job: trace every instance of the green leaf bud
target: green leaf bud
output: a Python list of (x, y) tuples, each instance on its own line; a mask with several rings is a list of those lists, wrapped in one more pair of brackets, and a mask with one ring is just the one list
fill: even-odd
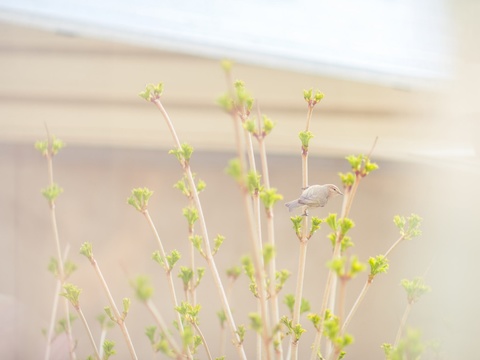
[(256, 135), (256, 128), (255, 123), (253, 120), (249, 119), (243, 123), (243, 126), (245, 130), (253, 135)]
[(298, 237), (300, 238), (301, 236), (301, 225), (303, 218), (302, 216), (298, 215), (299, 216), (294, 216), (290, 217), (291, 220), (293, 225), (293, 229), (294, 229), (297, 236)]
[(205, 269), (204, 267), (200, 267), (198, 268), (197, 269), (197, 277), (196, 286), (198, 286), (199, 285), (202, 278), (204, 277), (205, 273)]
[(360, 262), (357, 256), (352, 256), (350, 259), (350, 266), (349, 277), (352, 278), (354, 277), (365, 270), (366, 266), (364, 263)]
[(338, 174), (342, 183), (345, 188), (351, 188), (353, 185), (355, 181), (355, 175), (351, 172), (347, 172), (349, 173), (340, 173)]
[(191, 206), (187, 207), (186, 206), (183, 210), (183, 215), (186, 219), (190, 229), (192, 229), (195, 223), (199, 218), (198, 211), (195, 207)]
[(55, 202), (56, 198), (62, 193), (63, 193), (63, 189), (56, 184), (53, 184), (47, 188), (42, 190), (42, 195), (51, 203)]
[(331, 229), (336, 232), (338, 230), (337, 215), (336, 213), (330, 213), (324, 221), (328, 224)]
[(315, 329), (319, 330), (320, 328), (321, 317), (318, 314), (314, 313), (309, 313), (307, 316), (307, 317), (312, 323), (315, 328)]
[(230, 277), (234, 280), (238, 278), (238, 276), (240, 276), (242, 272), (242, 268), (239, 266), (234, 266), (232, 267), (227, 269), (226, 272), (227, 276)]
[(173, 250), (170, 254), (171, 255), (166, 255), (166, 257), (168, 265), (168, 269), (171, 270), (181, 257), (181, 255), (177, 250)]
[(217, 316), (220, 322), (220, 325), (223, 330), (225, 327), (226, 319), (227, 321), (226, 316), (224, 310), (221, 310), (217, 312)]
[(68, 278), (76, 269), (77, 271), (77, 265), (71, 261), (69, 260), (67, 260), (64, 264), (64, 268), (65, 278)]
[(355, 226), (354, 222), (351, 219), (347, 218), (342, 218), (338, 220), (338, 224), (340, 228), (340, 231), (341, 235), (345, 235), (349, 230)]
[(147, 210), (148, 206), (148, 202), (150, 198), (153, 194), (153, 191), (149, 190), (149, 189), (145, 187), (143, 188), (136, 188), (132, 189), (132, 195), (127, 199), (127, 203), (132, 206), (138, 211), (143, 213)]
[(269, 188), (269, 189), (262, 188), (261, 192), (260, 193), (260, 198), (264, 205), (266, 209), (272, 208), (274, 204), (278, 201), (283, 199), (282, 195), (277, 193), (277, 189), (273, 188)]
[(145, 328), (145, 334), (150, 341), (151, 344), (153, 345), (155, 342), (155, 334), (157, 330), (157, 327), (153, 325)]
[(216, 254), (220, 248), (220, 247), (223, 243), (225, 239), (225, 237), (219, 234), (214, 240), (214, 245), (213, 254)]
[(312, 98), (313, 89), (308, 89), (310, 90), (303, 90), (303, 96), (305, 100), (305, 101), (309, 102)]
[(156, 85), (150, 84), (146, 85), (145, 90), (140, 93), (138, 95), (147, 101), (151, 101), (158, 100), (162, 94), (163, 92), (163, 83), (160, 83)]
[(324, 94), (322, 92), (316, 91), (315, 96), (314, 94), (314, 99), (315, 103), (317, 103), (321, 101), (324, 97)]
[(42, 141), (37, 141), (34, 146), (43, 156), (53, 156), (57, 154), (60, 150), (66, 146), (66, 144), (61, 140), (52, 135), (49, 142), (48, 140)]
[(271, 244), (265, 244), (263, 248), (263, 256), (264, 264), (267, 265), (275, 256), (275, 247)]
[(182, 266), (181, 265), (180, 270), (178, 276), (182, 281), (184, 286), (184, 290), (187, 290), (190, 282), (193, 278), (193, 274), (194, 274), (192, 269), (188, 267)]
[(202, 248), (203, 238), (199, 235), (195, 235), (190, 237), (189, 238), (195, 248), (199, 251), (201, 255), (205, 257), (205, 256), (204, 252)]
[(93, 259), (93, 251), (92, 244), (88, 242), (84, 242), (81, 247), (80, 250), (80, 254), (84, 255), (85, 256), (90, 260), (92, 261)]
[(386, 273), (389, 267), (388, 261), (387, 257), (386, 259), (383, 255), (378, 255), (375, 257), (370, 257), (368, 261), (370, 266), (370, 279), (371, 279), (378, 274), (382, 273)]
[(306, 312), (310, 311), (311, 307), (309, 301), (303, 298), (302, 297), (300, 309), (300, 313), (302, 314)]
[(356, 156), (354, 155), (350, 155), (346, 157), (346, 159), (350, 164), (352, 168), (352, 171), (357, 175), (363, 177), (367, 175), (371, 172), (377, 169), (378, 169), (378, 165), (376, 163), (372, 163), (369, 158), (365, 155), (361, 154)]
[(304, 131), (299, 133), (299, 139), (301, 140), (302, 146), (304, 149), (308, 149), (309, 145), (309, 141), (314, 137), (313, 133), (309, 131)]
[(285, 284), (287, 280), (290, 276), (291, 275), (290, 271), (284, 269), (280, 271), (277, 271), (275, 275), (276, 281), (276, 288), (275, 286), (276, 294), (277, 292), (278, 294)]
[(253, 171), (249, 171), (247, 175), (247, 182), (248, 188), (251, 194), (257, 194), (261, 187), (260, 183), (261, 175), (256, 172)]
[(293, 314), (295, 301), (295, 296), (292, 294), (286, 294), (284, 297), (284, 303), (287, 307), (289, 310), (291, 314)]
[(250, 327), (255, 331), (258, 333), (261, 333), (262, 329), (262, 322), (260, 314), (256, 313), (250, 313), (248, 316), (250, 320)]
[(234, 108), (234, 102), (232, 98), (231, 98), (229, 94), (223, 94), (217, 98), (217, 104), (227, 112), (231, 112)]
[(228, 72), (229, 70), (230, 72), (233, 66), (233, 62), (230, 60), (225, 59), (220, 62), (222, 63), (220, 63), (223, 70)]
[(116, 353), (116, 351), (114, 349), (115, 344), (114, 342), (109, 340), (105, 340), (102, 345), (103, 347), (104, 355), (102, 360), (108, 360), (110, 356), (115, 355)]
[(429, 286), (425, 285), (423, 279), (418, 277), (410, 281), (404, 278), (401, 282), (402, 287), (404, 288), (407, 293), (407, 299), (410, 304), (418, 301), (421, 296), (431, 291), (431, 288)]
[(234, 159), (230, 160), (228, 165), (226, 169), (226, 173), (232, 177), (232, 178), (238, 182), (242, 182), (242, 173), (240, 161), (237, 157)]
[(245, 273), (253, 283), (255, 280), (255, 271), (252, 259), (248, 256), (244, 256), (243, 258), (242, 256), (241, 262), (243, 266), (243, 269)]
[(401, 236), (406, 240), (410, 240), (415, 237), (421, 235), (420, 224), (421, 226), (422, 218), (416, 214), (412, 214), (407, 218), (397, 215), (394, 217), (394, 221), (395, 225), (399, 228)]
[(263, 135), (265, 136), (271, 133), (275, 125), (275, 123), (270, 119), (267, 116), (263, 115)]
[(54, 276), (58, 276), (59, 275), (58, 264), (58, 260), (55, 258), (53, 257), (52, 256), (48, 265), (48, 269)]
[(105, 306), (107, 307), (104, 307), (104, 310), (107, 315), (113, 322), (117, 322), (117, 321), (110, 307), (109, 306)]
[(206, 188), (206, 184), (203, 180), (199, 179), (196, 186), (197, 188), (197, 192), (201, 192), (202, 191)]
[(159, 250), (157, 250), (152, 253), (152, 259), (159, 264), (164, 267), (165, 267), (166, 264), (163, 257), (162, 256)]
[(182, 166), (186, 166), (189, 162), (193, 153), (194, 150), (192, 146), (186, 143), (182, 144), (181, 143), (181, 148), (173, 149), (169, 151), (169, 154), (173, 154), (182, 165)]
[(81, 292), (81, 289), (72, 284), (67, 283), (63, 285), (64, 292), (59, 294), (64, 297), (68, 300), (69, 300), (73, 307), (77, 309), (78, 310), (80, 306), (79, 303), (79, 296)]
[(136, 296), (140, 301), (145, 302), (150, 299), (153, 295), (154, 290), (149, 278), (146, 276), (138, 276), (135, 280), (130, 283), (133, 288)]
[(311, 237), (316, 231), (320, 229), (320, 226), (323, 221), (324, 220), (317, 217), (312, 217), (311, 222), (311, 227), (310, 232), (308, 238), (312, 238)]
[(129, 298), (123, 298), (122, 302), (123, 306), (123, 318), (124, 320), (127, 315), (130, 308), (131, 302), (131, 300)]
[(246, 329), (244, 325), (238, 325), (236, 333), (238, 334), (240, 342), (240, 344), (243, 343), (245, 337), (246, 331)]
[(39, 151), (42, 155), (43, 156), (47, 156), (48, 154), (48, 141), (36, 141), (34, 145), (35, 149)]

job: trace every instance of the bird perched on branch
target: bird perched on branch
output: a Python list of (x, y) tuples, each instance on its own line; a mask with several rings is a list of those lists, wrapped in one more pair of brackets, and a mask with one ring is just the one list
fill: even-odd
[(285, 206), (287, 206), (290, 212), (294, 209), (301, 206), (305, 207), (303, 215), (308, 215), (307, 209), (311, 207), (322, 207), (326, 205), (329, 199), (338, 195), (343, 195), (343, 194), (336, 185), (330, 184), (326, 184), (324, 185), (313, 185), (305, 188), (299, 198), (295, 200), (286, 203)]

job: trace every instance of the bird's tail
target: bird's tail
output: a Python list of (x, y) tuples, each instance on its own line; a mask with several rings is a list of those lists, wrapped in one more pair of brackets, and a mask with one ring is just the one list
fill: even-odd
[(290, 212), (294, 209), (300, 206), (299, 202), (297, 201), (299, 200), (293, 200), (293, 201), (285, 203), (285, 206), (288, 207), (288, 208)]

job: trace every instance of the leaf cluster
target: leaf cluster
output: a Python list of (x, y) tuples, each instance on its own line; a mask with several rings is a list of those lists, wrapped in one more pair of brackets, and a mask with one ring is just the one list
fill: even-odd
[(410, 240), (415, 237), (421, 235), (420, 227), (422, 220), (422, 218), (416, 214), (412, 214), (407, 217), (396, 215), (393, 220), (395, 224), (400, 230), (400, 235), (406, 240)]
[(150, 198), (153, 194), (153, 191), (149, 190), (149, 189), (145, 187), (143, 188), (136, 188), (132, 189), (132, 193), (130, 197), (127, 199), (127, 203), (132, 206), (138, 211), (144, 214), (148, 207), (148, 202)]
[(139, 96), (143, 98), (144, 100), (148, 101), (152, 101), (158, 100), (161, 96), (163, 92), (163, 83), (158, 83), (157, 85), (151, 84), (146, 85), (145, 90), (140, 93)]
[(57, 154), (60, 150), (66, 146), (66, 144), (61, 140), (52, 135), (50, 139), (51, 140), (37, 141), (35, 142), (34, 147), (44, 156), (48, 157), (52, 157)]

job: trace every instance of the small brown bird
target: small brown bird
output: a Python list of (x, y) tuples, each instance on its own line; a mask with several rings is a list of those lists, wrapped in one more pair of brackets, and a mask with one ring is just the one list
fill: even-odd
[(285, 204), (288, 208), (290, 212), (294, 209), (298, 207), (304, 206), (305, 208), (304, 215), (306, 215), (308, 208), (313, 207), (322, 207), (326, 205), (329, 199), (335, 196), (343, 194), (336, 185), (330, 184), (323, 185), (313, 185), (306, 188), (302, 193), (298, 199), (292, 201)]

